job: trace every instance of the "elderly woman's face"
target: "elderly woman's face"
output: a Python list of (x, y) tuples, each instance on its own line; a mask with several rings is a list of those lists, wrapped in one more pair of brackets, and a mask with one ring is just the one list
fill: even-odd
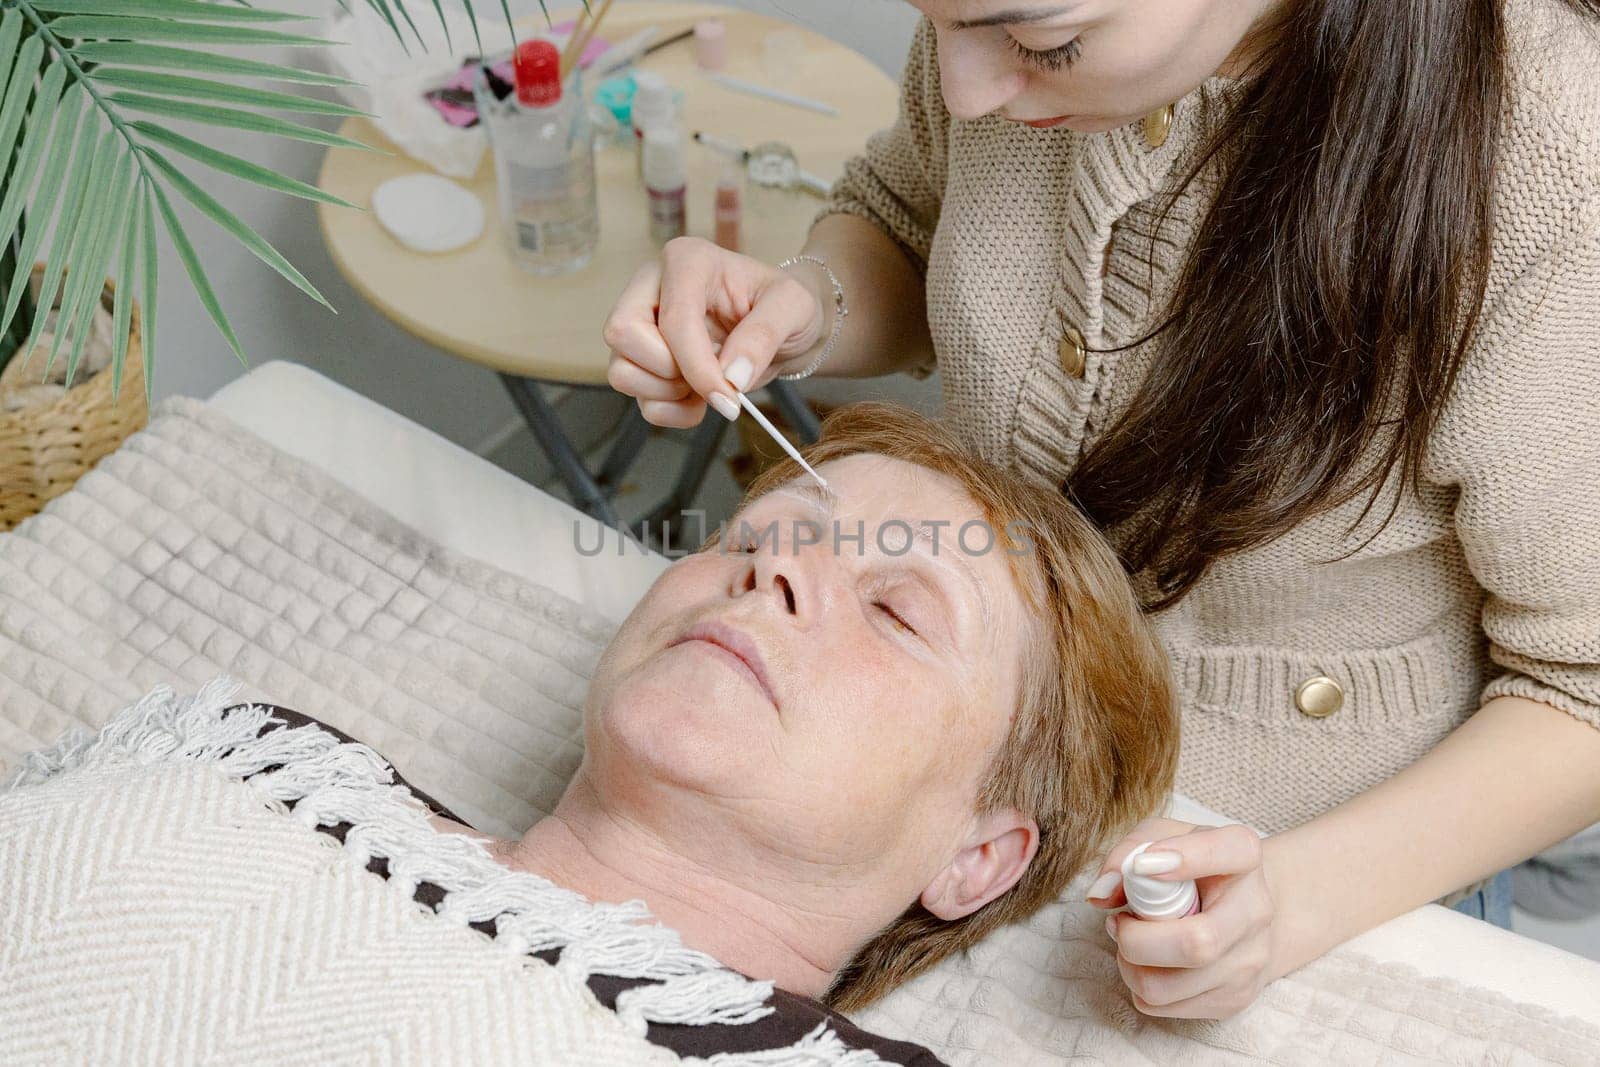
[(586, 728), (590, 776), (603, 791), (647, 804), (663, 790), (702, 797), (707, 831), (720, 832), (733, 822), (744, 835), (795, 859), (857, 867), (863, 875), (888, 864), (906, 874), (905, 890), (949, 857), (949, 847), (972, 823), (976, 794), (1009, 726), (1019, 696), (1024, 614), (999, 529), (986, 552), (991, 527), (955, 481), (925, 468), (877, 455), (854, 455), (819, 467), (833, 491), (825, 494), (809, 479), (790, 483), (749, 504), (727, 526), (723, 544), (679, 560), (662, 575), (631, 614), (603, 658), (591, 686)]
[(1081, 132), (1100, 132), (1127, 124), (1183, 96), (1220, 69), (1275, 0), (909, 0), (930, 19), (937, 33), (942, 89), (948, 110), (957, 119), (973, 119), (992, 113), (1013, 121), (1062, 126)]

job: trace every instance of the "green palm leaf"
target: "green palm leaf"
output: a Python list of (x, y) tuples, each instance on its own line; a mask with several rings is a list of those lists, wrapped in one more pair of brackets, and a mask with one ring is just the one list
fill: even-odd
[[(89, 190), (99, 186), (108, 153), (99, 150), (108, 145), (109, 137), (97, 139), (98, 123), (90, 120), (81, 127), (61, 211), (56, 220), (56, 231), (43, 273), (39, 294), (39, 310), (23, 348), (24, 354), (31, 355), (46, 323), (46, 312), (54, 305), (71, 254), (78, 251), (82, 243), (82, 231), (79, 226)], [(90, 202), (90, 215), (94, 215), (95, 205)]]
[[(369, 6), (384, 19), (403, 49), (409, 50), (406, 45), (401, 31), (387, 0), (368, 0)], [(340, 0), (341, 5), (347, 7), (344, 0)]]
[[(0, 234), (14, 234), (46, 145), (46, 133), (51, 127), (50, 116), (55, 115), (63, 128), (69, 122), (75, 122), (85, 94), (80, 86), (73, 86), (64, 97), (61, 92), (65, 76), (65, 68), (57, 61), (47, 69), (36, 92), (33, 112), (39, 119), (29, 124), (15, 159), (15, 164), (6, 176), (3, 195), (0, 199)], [(0, 333), (10, 329), (11, 311), (8, 307), (5, 317), (5, 326)], [(71, 141), (70, 129), (62, 135), (62, 142)], [(25, 100), (25, 95), (19, 92), (16, 99)]]
[(130, 111), (159, 115), (221, 127), (238, 129), (333, 147), (372, 150), (361, 142), (313, 127), (245, 110), (128, 92), (115, 92), (109, 98), (109, 102)]
[(265, 23), (309, 20), (312, 16), (268, 10), (246, 6), (226, 6), (201, 0), (34, 0), (32, 6), (36, 11), (53, 15), (92, 15), (153, 17), (171, 19), (190, 19), (213, 22), (250, 22)]
[(248, 365), (240, 343), (201, 264), (199, 257), (160, 185), (152, 184), (157, 204), (168, 234), (203, 306), (226, 341), (242, 364)]
[(117, 210), (96, 212), (80, 221), (81, 247), (74, 259), (73, 273), (66, 278), (56, 333), (46, 365), (47, 374), (65, 340), (71, 338), (65, 384), (70, 387), (91, 326), (93, 311), (100, 304), (105, 282), (105, 269), (110, 256), (111, 241), (131, 191), (132, 157), (112, 132), (107, 132), (100, 151), (107, 159), (104, 183), (87, 194), (100, 202), (108, 202)]
[[(449, 24), (442, 6), (441, 0), (431, 0), (445, 36), (447, 49), (453, 50), (453, 44)], [(472, 21), (475, 40), (477, 36), (476, 18), (472, 15), (471, 5), (467, 5), (467, 12)], [(478, 42), (481, 50), (481, 39)]]
[[(141, 213), (136, 201), (126, 210), (121, 242), (118, 275), (122, 282), (116, 286), (113, 299), (113, 324), (112, 328), (113, 348), (112, 362), (113, 378), (113, 405), (120, 395), (121, 375), (128, 349), (133, 300), (129, 282), (137, 273), (137, 259), (140, 239), (139, 228)], [(130, 190), (135, 201), (140, 200), (141, 184), (135, 183)]]
[[(151, 402), (153, 394), (152, 354), (156, 346), (156, 304), (158, 288), (158, 254), (155, 232), (155, 214), (153, 203), (152, 181), (141, 179), (139, 189), (139, 229), (142, 246), (140, 260), (140, 275), (143, 289), (142, 343), (147, 349), (146, 359), (145, 387), (147, 408)], [(114, 368), (114, 394), (120, 385), (120, 365)]]
[(128, 66), (269, 79), (300, 84), (339, 87), (354, 86), (354, 82), (334, 75), (300, 69), (262, 61), (187, 49), (136, 42), (109, 42), (95, 41), (80, 43), (70, 49), (72, 56), (81, 64), (118, 64)]
[(165, 157), (154, 150), (147, 150), (146, 155), (168, 180), (170, 184), (204, 214), (223, 227), (251, 252), (306, 294), (330, 311), (335, 310), (316, 288), (260, 235), (197, 185)]
[[(86, 94), (81, 85), (73, 85), (63, 94), (55, 116), (54, 138), (45, 167), (33, 199), (35, 224), (26, 230), (16, 265), (17, 275), (7, 280), (7, 301), (0, 333), (8, 331), (31, 279), (31, 267), (47, 229), (39, 220), (47, 220), (52, 217), (75, 142), (75, 134), (85, 110)], [(50, 126), (50, 113), (35, 106), (33, 117), (41, 129)], [(16, 212), (20, 214), (24, 197), (17, 196)], [(20, 190), (14, 187), (8, 191), (8, 201)], [(31, 352), (31, 348), (23, 347), (23, 353)]]
[[(281, 111), (339, 119), (361, 114), (357, 108), (240, 82), (245, 79), (334, 88), (354, 84), (337, 76), (232, 54), (234, 46), (318, 47), (332, 42), (275, 27), (308, 17), (241, 0), (0, 0), (0, 240), (20, 232), (17, 256), (1, 279), (0, 345), (25, 307), (32, 263), (43, 253), (39, 308), (24, 316), (15, 333), (28, 335), (20, 351), (28, 359), (43, 332), (50, 307), (60, 304), (45, 370), (64, 352), (69, 385), (78, 368), (109, 273), (116, 284), (112, 301), (114, 396), (120, 391), (134, 301), (140, 303), (147, 402), (153, 395), (159, 231), (164, 231), (202, 305), (231, 350), (243, 361), (245, 353), (172, 200), (171, 190), (301, 292), (328, 306), (318, 289), (277, 250), (174, 163), (180, 155), (218, 173), (292, 196), (347, 207), (353, 205), (264, 165), (217, 149), (167, 126), (169, 119), (340, 148), (365, 147), (337, 133), (270, 114)], [(407, 0), (365, 0), (405, 46), (403, 28), (422, 42)], [(441, 0), (428, 0), (448, 36), (449, 28)], [(479, 24), (472, 0), (463, 3), (476, 38)], [(510, 25), (510, 5), (500, 0), (500, 11)], [(0, 367), (14, 353), (0, 352)]]
[(164, 145), (222, 172), (282, 193), (310, 200), (346, 207), (354, 206), (346, 201), (309, 184), (284, 176), (268, 168), (219, 150), (155, 124), (136, 119), (126, 124), (129, 129), (143, 135), (146, 140)]
[(111, 16), (66, 16), (50, 22), (49, 28), (57, 37), (77, 40), (90, 39), (140, 41), (171, 41), (188, 44), (223, 45), (277, 45), (304, 46), (329, 45), (335, 42), (303, 35), (236, 25), (222, 25), (166, 19)]
[[(36, 49), (25, 48), (19, 57), (18, 48), (22, 23), (21, 15), (14, 11), (7, 11), (0, 19), (0, 81), (7, 85), (6, 97), (0, 107), (0, 126), (10, 131), (6, 136), (5, 151), (0, 157), (0, 165), (9, 159), (10, 149), (22, 116), (22, 108), (28, 98), (23, 89), (30, 86), (42, 52), (42, 44)], [(33, 52), (30, 63), (26, 53)], [(13, 69), (13, 59), (18, 61)], [(37, 43), (30, 39), (29, 45)]]
[(101, 231), (110, 213), (83, 209), (111, 193), (114, 172), (120, 165), (119, 147), (111, 134), (104, 134), (98, 145), (88, 181), (81, 191), (80, 207), (64, 259), (72, 266), (60, 276), (58, 288), (53, 277), (41, 291), (41, 307), (57, 304), (57, 318), (43, 372), (47, 376), (64, 342), (72, 332), (73, 319), (78, 310), (82, 290), (92, 269), (92, 261)]
[(32, 37), (17, 51), (17, 45), (21, 27), (21, 18), (13, 10), (0, 19), (0, 53), (9, 65), (14, 56), (16, 61), (13, 67), (0, 72), (0, 77), (6, 84), (4, 101), (0, 105), (0, 164), (8, 166), (43, 51), (42, 43)]
[(90, 74), (94, 82), (117, 88), (175, 97), (207, 100), (283, 111), (344, 117), (363, 116), (367, 113), (345, 104), (296, 94), (266, 90), (244, 85), (146, 70), (101, 65)]

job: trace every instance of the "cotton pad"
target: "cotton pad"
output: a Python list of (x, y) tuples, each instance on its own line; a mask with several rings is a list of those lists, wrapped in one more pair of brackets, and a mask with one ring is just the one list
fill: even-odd
[(388, 180), (377, 187), (372, 194), (372, 208), (380, 224), (400, 243), (411, 250), (423, 253), (444, 253), (463, 247), (480, 237), (485, 227), (485, 210), (478, 197), (454, 181), (430, 174), (414, 174)]

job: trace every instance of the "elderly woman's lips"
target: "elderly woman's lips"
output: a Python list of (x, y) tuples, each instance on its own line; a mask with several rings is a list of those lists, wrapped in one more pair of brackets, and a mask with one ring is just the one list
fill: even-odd
[(688, 643), (707, 650), (713, 655), (734, 667), (760, 689), (764, 696), (775, 704), (771, 693), (747, 663), (734, 653), (712, 641), (701, 639), (693, 639)]
[(750, 637), (738, 629), (716, 621), (708, 621), (697, 624), (675, 641), (673, 645), (691, 642), (706, 646), (750, 678), (761, 690), (770, 702), (777, 706), (776, 696), (766, 674), (765, 666), (759, 652)]

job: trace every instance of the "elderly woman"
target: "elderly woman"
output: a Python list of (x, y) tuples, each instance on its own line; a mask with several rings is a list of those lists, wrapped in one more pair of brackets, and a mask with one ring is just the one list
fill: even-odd
[[(1173, 778), (1178, 743), (1168, 665), (1109, 547), (1061, 496), (976, 461), (932, 422), (886, 405), (858, 405), (831, 416), (809, 458), (830, 484), (825, 491), (787, 463), (764, 474), (724, 533), (665, 571), (624, 622), (596, 669), (585, 705), (585, 757), (555, 811), (514, 840), (491, 840), (490, 852), (505, 866), (538, 874), (598, 902), (640, 899), (688, 945), (783, 991), (759, 1027), (652, 1025), (649, 1039), (693, 1055), (729, 1049), (729, 1041), (794, 1039), (826, 1016), (840, 1035), (898, 1061), (919, 1051), (861, 1033), (827, 1009), (849, 1010), (1048, 902), (1119, 834), (1157, 807)], [(441, 830), (475, 833), (425, 797)]]

